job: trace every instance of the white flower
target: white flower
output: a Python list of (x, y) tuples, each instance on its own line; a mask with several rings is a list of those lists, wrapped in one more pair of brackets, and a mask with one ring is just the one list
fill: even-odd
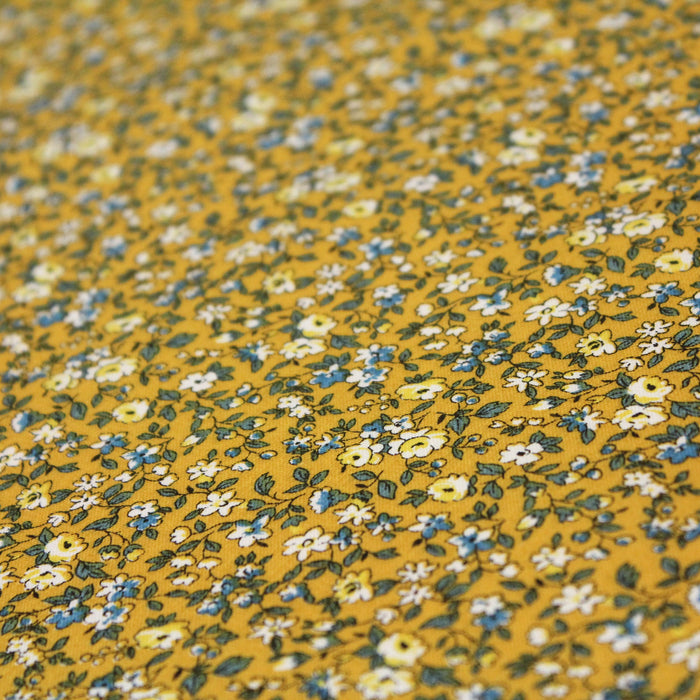
[(578, 611), (585, 615), (592, 614), (594, 607), (605, 600), (605, 596), (599, 595), (593, 595), (593, 584), (586, 584), (579, 587), (572, 585), (563, 586), (562, 595), (552, 601), (553, 605), (558, 608), (561, 614), (567, 614)]
[(403, 568), (397, 571), (397, 574), (400, 580), (407, 583), (414, 583), (429, 577), (432, 572), (436, 567), (424, 561), (414, 564), (408, 561)]
[(196, 393), (199, 393), (205, 391), (213, 386), (215, 381), (218, 379), (218, 375), (214, 372), (207, 372), (205, 373), (194, 373), (187, 375), (187, 377), (180, 381), (179, 390), (190, 390)]
[(284, 542), (285, 549), (284, 555), (292, 555), (296, 554), (299, 561), (304, 561), (314, 552), (323, 552), (329, 549), (330, 545), (331, 536), (323, 533), (322, 528), (316, 527), (308, 531), (303, 535), (290, 538)]
[(606, 624), (602, 633), (598, 636), (597, 641), (600, 643), (609, 643), (615, 653), (627, 653), (633, 646), (645, 644), (649, 637), (644, 633), (639, 631), (642, 619), (642, 614), (635, 614), (624, 624), (615, 622)]
[(535, 305), (526, 310), (526, 320), (531, 321), (537, 320), (543, 326), (547, 324), (554, 318), (563, 318), (567, 316), (571, 307), (567, 302), (563, 302), (557, 297), (552, 297), (542, 304)]
[(535, 442), (530, 444), (518, 443), (511, 444), (504, 450), (500, 452), (500, 460), (505, 463), (514, 462), (519, 466), (530, 464), (540, 459), (539, 453), (544, 449), (541, 444)]
[(202, 516), (207, 516), (216, 513), (224, 517), (229, 515), (231, 509), (243, 503), (243, 500), (234, 499), (232, 490), (224, 493), (215, 492), (208, 494), (207, 500), (197, 504), (197, 508)]
[(543, 646), (549, 641), (549, 635), (548, 631), (544, 628), (540, 627), (536, 627), (529, 630), (527, 637), (530, 645), (538, 647)]
[(685, 663), (688, 671), (697, 672), (700, 668), (700, 632), (697, 632), (691, 637), (674, 643), (669, 646), (670, 657), (669, 659), (670, 663), (675, 664)]
[(687, 598), (692, 607), (700, 614), (700, 584), (696, 584), (690, 588)]

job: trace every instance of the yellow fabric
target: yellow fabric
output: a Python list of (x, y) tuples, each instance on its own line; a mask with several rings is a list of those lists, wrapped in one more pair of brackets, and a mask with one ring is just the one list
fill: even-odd
[(689, 700), (700, 697), (699, 340), (700, 5), (678, 1), (510, 4), (438, 0), (52, 1), (16, 1), (0, 7), (0, 349), (2, 358), (0, 428), (0, 689), (7, 700), (65, 699), (312, 698), (451, 700)]

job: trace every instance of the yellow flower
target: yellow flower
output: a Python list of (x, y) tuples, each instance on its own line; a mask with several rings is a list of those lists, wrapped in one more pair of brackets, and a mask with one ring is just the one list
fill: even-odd
[(285, 271), (278, 271), (267, 277), (263, 280), (263, 287), (268, 293), (280, 295), (293, 292), (297, 288), (293, 280), (293, 270), (287, 270)]
[(378, 464), (382, 459), (381, 450), (383, 446), (372, 444), (370, 440), (363, 440), (360, 444), (346, 448), (337, 458), (342, 464), (357, 467), (361, 467), (370, 464)]
[(675, 388), (664, 379), (660, 377), (650, 376), (641, 376), (630, 384), (627, 388), (628, 393), (632, 396), (638, 404), (644, 404), (661, 402)]
[(114, 164), (109, 164), (94, 169), (89, 178), (94, 182), (100, 184), (106, 184), (116, 180), (121, 176), (122, 170), (121, 166)]
[(189, 447), (200, 443), (204, 438), (203, 433), (197, 434), (191, 434), (185, 437), (182, 442), (181, 445), (185, 447)]
[(25, 489), (17, 496), (17, 501), (20, 508), (30, 510), (47, 507), (51, 499), (50, 494), (52, 482), (48, 481), (42, 484), (36, 483)]
[(378, 207), (377, 201), (372, 199), (365, 199), (352, 202), (343, 208), (343, 214), (349, 217), (356, 218), (365, 218), (370, 216), (375, 213)]
[(301, 359), (309, 355), (314, 355), (323, 352), (326, 348), (325, 344), (321, 340), (313, 339), (298, 338), (297, 340), (287, 342), (281, 347), (280, 354), (287, 359)]
[(433, 400), (444, 388), (441, 384), (437, 383), (425, 384), (427, 383), (417, 383), (404, 385), (397, 389), (397, 393), (402, 399), (413, 400)]
[(546, 133), (542, 130), (531, 127), (523, 127), (513, 131), (510, 135), (510, 140), (518, 146), (535, 146), (543, 142), (546, 138)]
[(432, 230), (425, 228), (420, 228), (414, 235), (414, 239), (417, 241), (422, 241), (427, 240), (434, 236), (434, 232)]
[(144, 319), (139, 314), (131, 314), (129, 315), (113, 319), (105, 324), (105, 331), (109, 333), (121, 333), (133, 331), (136, 328), (144, 323)]
[(299, 200), (306, 194), (308, 193), (308, 189), (302, 186), (292, 185), (291, 186), (280, 189), (276, 195), (276, 199), (281, 202), (286, 203), (294, 202)]
[(340, 603), (346, 603), (350, 604), (362, 601), (369, 601), (373, 596), (373, 590), (370, 583), (371, 577), (371, 572), (368, 568), (358, 573), (349, 572), (344, 578), (340, 579), (334, 584), (333, 589), (334, 594)]
[(466, 496), (469, 488), (469, 480), (463, 475), (452, 474), (447, 477), (440, 478), (434, 482), (428, 487), (427, 492), (434, 500), (441, 502), (450, 502), (463, 500)]
[(72, 576), (71, 569), (64, 565), (53, 566), (48, 564), (41, 564), (27, 570), (21, 581), (27, 590), (34, 590), (41, 591), (51, 586), (59, 586), (70, 580)]
[(329, 155), (336, 156), (349, 155), (358, 151), (364, 147), (365, 143), (361, 138), (347, 138), (334, 141), (328, 144), (326, 150)]
[(297, 327), (305, 337), (310, 338), (320, 337), (324, 336), (337, 325), (336, 321), (331, 317), (321, 314), (312, 314), (299, 322)]
[(120, 549), (115, 545), (111, 545), (101, 548), (99, 551), (100, 556), (103, 561), (107, 561), (118, 558), (120, 554)]
[(37, 233), (35, 228), (30, 226), (23, 226), (12, 233), (10, 240), (13, 247), (18, 248), (23, 248), (35, 245), (37, 240)]
[(655, 267), (661, 271), (667, 273), (687, 272), (693, 265), (693, 251), (687, 248), (685, 249), (675, 249), (671, 252), (665, 253), (655, 259)]
[(489, 668), (498, 659), (497, 654), (493, 651), (487, 651), (486, 653), (482, 654), (479, 658), (480, 665), (485, 668)]
[(244, 102), (246, 108), (254, 112), (270, 112), (275, 107), (277, 100), (275, 96), (268, 93), (258, 92), (247, 95)]
[(639, 177), (621, 181), (617, 184), (615, 188), (618, 192), (626, 194), (631, 194), (649, 191), (657, 182), (654, 178), (648, 177)]
[(419, 658), (425, 653), (426, 648), (417, 637), (407, 634), (399, 633), (395, 633), (385, 638), (377, 645), (377, 651), (383, 658), (384, 662), (388, 665), (393, 667), (404, 666), (410, 666), (416, 663)]
[(544, 51), (550, 54), (559, 55), (567, 53), (571, 51), (575, 48), (576, 43), (573, 38), (565, 37), (560, 37), (547, 41), (544, 45)]
[(612, 233), (623, 234), (631, 239), (639, 236), (647, 236), (651, 235), (657, 230), (664, 226), (667, 220), (666, 214), (656, 214), (642, 213), (623, 217), (620, 221), (614, 224)]
[(374, 700), (384, 700), (408, 693), (413, 690), (414, 686), (413, 678), (410, 672), (404, 669), (395, 669), (388, 667), (380, 667), (360, 675), (358, 687), (364, 698), (370, 698)]
[(318, 185), (325, 193), (338, 193), (347, 191), (357, 186), (361, 181), (360, 175), (356, 173), (335, 173), (323, 178)]
[(447, 434), (441, 431), (430, 431), (426, 428), (419, 431), (408, 431), (402, 434), (400, 440), (392, 441), (389, 454), (399, 454), (405, 459), (416, 457), (422, 458), (428, 456), (431, 452), (444, 446), (447, 441)]
[(148, 411), (149, 406), (149, 402), (145, 400), (135, 400), (133, 401), (124, 403), (113, 410), (112, 415), (116, 421), (123, 423), (133, 423), (138, 422), (144, 419)]
[(137, 561), (144, 553), (144, 549), (137, 545), (131, 545), (125, 550), (124, 555), (125, 559), (131, 562)]
[(54, 375), (44, 381), (41, 385), (48, 391), (61, 392), (74, 387), (78, 384), (78, 380), (73, 373), (68, 370)]
[(65, 269), (62, 265), (48, 261), (46, 261), (34, 267), (31, 272), (33, 279), (39, 282), (53, 282), (60, 278), (64, 274)]
[(631, 405), (617, 410), (612, 420), (613, 423), (618, 425), (623, 430), (638, 430), (664, 422), (668, 417), (664, 410), (658, 406)]
[(136, 633), (135, 640), (140, 647), (148, 649), (156, 649), (167, 650), (172, 649), (176, 642), (184, 638), (188, 632), (186, 624), (182, 622), (175, 621), (158, 627), (147, 628)]
[(132, 374), (138, 368), (138, 364), (137, 360), (130, 358), (115, 357), (113, 358), (106, 358), (100, 361), (97, 366), (89, 369), (87, 375), (87, 379), (93, 379), (99, 383), (114, 383), (118, 382), (123, 378)]
[(516, 527), (517, 531), (529, 530), (536, 526), (539, 522), (539, 518), (532, 514), (527, 514), (521, 518)]
[(613, 354), (617, 350), (615, 343), (611, 341), (612, 335), (612, 331), (607, 329), (599, 333), (591, 333), (586, 338), (582, 338), (577, 345), (583, 355), (598, 357), (604, 354)]
[(82, 551), (87, 547), (87, 543), (80, 537), (71, 533), (61, 533), (46, 544), (44, 550), (51, 562), (68, 562), (72, 560)]
[(570, 234), (566, 239), (567, 243), (571, 246), (587, 247), (595, 244), (599, 244), (604, 242), (606, 238), (605, 234), (591, 227), (587, 227), (576, 231)]

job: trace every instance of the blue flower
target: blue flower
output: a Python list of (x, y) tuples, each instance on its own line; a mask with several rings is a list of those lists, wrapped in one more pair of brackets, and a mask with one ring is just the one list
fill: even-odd
[(537, 186), (543, 188), (547, 188), (559, 183), (565, 179), (564, 173), (560, 170), (554, 167), (548, 167), (545, 171), (537, 173), (533, 179), (533, 183)]
[(302, 688), (309, 698), (317, 697), (321, 700), (334, 700), (338, 695), (338, 691), (332, 686), (337, 685), (337, 681), (330, 670), (327, 669), (322, 671), (315, 671), (312, 676), (303, 683)]
[(681, 289), (679, 289), (676, 282), (669, 282), (665, 284), (655, 284), (649, 285), (650, 292), (642, 294), (645, 297), (652, 297), (656, 303), (664, 303), (669, 300), (670, 297), (675, 297), (679, 296), (683, 293)]
[(313, 377), (310, 381), (311, 384), (320, 386), (322, 388), (328, 388), (338, 382), (344, 381), (348, 374), (348, 371), (335, 364), (326, 369), (313, 371)]
[(363, 251), (367, 260), (373, 260), (381, 256), (393, 254), (395, 249), (394, 242), (389, 239), (383, 239), (379, 237), (376, 237), (368, 243), (359, 246), (359, 250)]
[(160, 513), (156, 512), (150, 514), (137, 517), (127, 523), (140, 532), (152, 527), (157, 526), (160, 522), (162, 517)]
[(608, 302), (613, 303), (618, 300), (618, 306), (623, 307), (628, 305), (629, 301), (626, 297), (633, 288), (632, 286), (622, 286), (618, 284), (612, 284), (608, 290), (601, 292), (601, 296)]
[(458, 547), (458, 553), (461, 558), (466, 558), (475, 552), (488, 550), (494, 547), (494, 543), (490, 538), (490, 531), (479, 531), (475, 526), (469, 526), (462, 534), (454, 536), (447, 541)]
[(56, 625), (57, 629), (64, 629), (76, 622), (82, 622), (89, 612), (89, 608), (81, 603), (80, 599), (73, 599), (67, 606), (52, 608), (52, 615), (46, 619), (48, 623)]
[(463, 67), (472, 62), (474, 58), (474, 54), (469, 53), (462, 51), (458, 51), (453, 53), (451, 57), (451, 63), (456, 67)]
[(331, 237), (339, 247), (344, 247), (350, 242), (360, 240), (361, 236), (357, 228), (353, 227), (347, 228), (341, 227), (337, 227), (331, 235)]
[(415, 526), (416, 528), (420, 527), (420, 534), (425, 539), (429, 539), (434, 537), (441, 531), (449, 531), (453, 526), (445, 514), (438, 514), (436, 515), (431, 515), (421, 522), (419, 526)]
[(396, 346), (381, 346), (377, 344), (373, 344), (373, 345), (358, 352), (357, 360), (364, 360), (366, 365), (371, 366), (375, 365), (380, 362), (389, 362), (393, 361)]
[(34, 422), (34, 417), (32, 411), (23, 411), (17, 414), (16, 414), (11, 423), (13, 430), (18, 433), (23, 431), (23, 430)]
[(553, 345), (548, 342), (543, 343), (537, 343), (527, 350), (528, 354), (533, 358), (538, 358), (544, 355), (550, 355), (554, 353), (555, 349)]
[(571, 305), (571, 311), (576, 311), (580, 317), (595, 309), (590, 300), (583, 296), (579, 296)]
[(353, 531), (344, 525), (338, 532), (335, 537), (331, 540), (331, 544), (338, 546), (341, 551), (346, 549), (356, 543), (355, 540)]
[(504, 609), (502, 609), (492, 614), (475, 618), (474, 623), (475, 625), (483, 627), (486, 631), (492, 631), (499, 627), (507, 626), (512, 615), (511, 611)]
[(55, 304), (48, 309), (41, 311), (37, 314), (37, 324), (42, 327), (47, 327), (55, 323), (62, 321), (65, 317), (66, 313), (62, 306)]
[(336, 497), (331, 489), (325, 488), (324, 489), (316, 490), (309, 499), (309, 504), (314, 513), (320, 514), (323, 513), (338, 502), (337, 495)]
[(377, 419), (369, 423), (367, 423), (362, 426), (362, 430), (360, 434), (361, 438), (376, 438), (380, 436), (384, 431), (384, 424), (381, 419)]
[(690, 441), (686, 435), (680, 435), (674, 443), (666, 443), (659, 445), (660, 450), (657, 455), (657, 459), (667, 459), (673, 464), (680, 464), (689, 458), (695, 458), (700, 456), (700, 444)]
[(302, 598), (305, 594), (305, 590), (303, 586), (299, 584), (290, 584), (279, 592), (279, 596), (283, 602), (290, 602), (298, 598)]
[(135, 598), (138, 594), (141, 581), (137, 578), (124, 580), (121, 576), (116, 579), (111, 581), (102, 583), (103, 590), (102, 593), (106, 595), (106, 599), (110, 602), (114, 602), (126, 598)]
[(292, 438), (288, 439), (282, 442), (287, 446), (287, 452), (288, 454), (292, 453), (301, 454), (310, 450), (311, 448), (308, 443), (310, 438), (296, 435)]
[(379, 298), (375, 300), (375, 306), (378, 306), (382, 308), (390, 308), (393, 306), (401, 304), (405, 299), (405, 294), (400, 292), (396, 292), (388, 296), (384, 296)]
[(284, 133), (279, 129), (274, 129), (260, 136), (257, 141), (257, 145), (263, 150), (269, 150), (279, 145), (284, 142)]
[(129, 468), (133, 470), (140, 467), (144, 464), (152, 464), (158, 461), (159, 457), (156, 453), (158, 448), (149, 447), (146, 443), (138, 446), (135, 450), (129, 452), (125, 452), (122, 456), (123, 459), (127, 460)]
[(693, 315), (700, 315), (700, 292), (697, 292), (692, 298), (684, 300), (680, 303), (681, 306), (688, 307)]
[(338, 449), (342, 448), (341, 436), (339, 435), (332, 436), (324, 435), (321, 441), (317, 442), (319, 454), (324, 454), (329, 451), (333, 449)]
[(213, 616), (218, 614), (225, 606), (225, 599), (220, 597), (215, 599), (206, 599), (202, 602), (197, 610), (198, 613), (203, 614), (211, 615)]

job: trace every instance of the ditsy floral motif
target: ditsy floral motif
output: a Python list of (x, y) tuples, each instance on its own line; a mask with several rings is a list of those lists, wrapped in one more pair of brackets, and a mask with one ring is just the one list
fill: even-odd
[(0, 7), (0, 380), (0, 689), (7, 700), (293, 698), (389, 700), (689, 699), (700, 697), (700, 488), (700, 247), (699, 6), (683, 2), (461, 3), (444, 0), (243, 0), (239, 2), (26, 1)]

